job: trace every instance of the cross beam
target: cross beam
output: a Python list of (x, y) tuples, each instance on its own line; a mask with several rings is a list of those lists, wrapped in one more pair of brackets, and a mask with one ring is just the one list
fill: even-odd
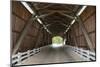
[(27, 24), (20, 35), (20, 36), (16, 43), (13, 51), (12, 54), (15, 54), (20, 46), (20, 45), (22, 42), (22, 41), (27, 33), (27, 31), (30, 26), (33, 22), (33, 18), (36, 16), (32, 16), (29, 20)]
[(90, 38), (86, 29), (81, 18), (79, 17), (77, 17), (77, 20), (79, 24), (80, 29), (81, 27), (81, 31), (82, 31), (85, 38), (91, 51), (95, 52), (94, 51), (93, 46), (94, 46), (91, 40), (91, 38)]
[[(13, 51), (12, 54), (15, 54), (19, 48), (22, 42), (22, 41), (26, 35), (27, 34), (27, 30), (31, 27), (29, 26), (32, 25), (33, 21), (39, 19), (37, 18), (42, 18), (48, 16), (50, 14), (52, 13), (49, 13), (44, 15), (36, 16), (35, 13), (30, 10), (29, 12), (33, 15), (32, 16), (29, 20), (27, 24), (20, 35), (19, 39), (17, 41)], [(27, 5), (25, 2), (21, 2), (22, 4)], [(27, 7), (27, 6), (26, 5), (26, 7)], [(28, 8), (29, 10), (29, 7)], [(35, 14), (32, 14), (33, 13)]]

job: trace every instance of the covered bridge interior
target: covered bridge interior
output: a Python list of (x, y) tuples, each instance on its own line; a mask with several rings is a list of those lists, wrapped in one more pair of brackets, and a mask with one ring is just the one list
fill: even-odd
[[(12, 64), (15, 65), (23, 65), (36, 64), (55, 63), (69, 62), (84, 61), (95, 61), (96, 40), (96, 8), (95, 6), (87, 5), (66, 4), (50, 3), (36, 2), (12, 1), (11, 4), (12, 7), (11, 12), (11, 22), (12, 28), (11, 26), (12, 38), (11, 52), (12, 56)], [(58, 36), (58, 39), (56, 38), (53, 40), (54, 37), (57, 37)], [(60, 37), (62, 38), (62, 42), (59, 38)]]

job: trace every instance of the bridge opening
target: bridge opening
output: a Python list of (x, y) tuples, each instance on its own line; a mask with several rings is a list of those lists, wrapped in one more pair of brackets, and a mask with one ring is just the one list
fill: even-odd
[(60, 36), (54, 36), (52, 39), (52, 47), (61, 47), (65, 44), (62, 43), (64, 42), (62, 37)]

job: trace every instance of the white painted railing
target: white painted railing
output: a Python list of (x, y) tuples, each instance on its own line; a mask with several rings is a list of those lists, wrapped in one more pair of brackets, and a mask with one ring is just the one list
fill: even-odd
[(91, 52), (90, 50), (85, 50), (81, 48), (70, 46), (66, 46), (68, 47), (78, 54), (79, 56), (89, 61), (93, 61), (97, 59), (96, 58), (95, 52)]
[[(41, 47), (41, 48), (39, 48), (31, 50), (25, 51), (27, 52), (19, 53), (17, 54), (12, 56), (12, 64), (15, 65), (21, 64), (22, 61), (29, 57), (34, 55), (35, 54), (40, 52), (40, 49), (42, 50), (44, 47)], [(66, 45), (66, 47), (67, 47), (71, 50), (77, 54), (82, 58), (86, 60), (91, 61), (96, 60), (95, 53), (88, 50), (85, 50), (81, 48), (70, 46)], [(47, 47), (49, 46), (44, 46)]]
[(25, 52), (22, 53), (18, 52), (18, 54), (12, 56), (12, 64), (15, 65), (19, 64), (24, 60), (29, 57), (34, 55), (35, 54), (40, 52), (40, 48), (36, 48), (38, 49), (29, 50)]

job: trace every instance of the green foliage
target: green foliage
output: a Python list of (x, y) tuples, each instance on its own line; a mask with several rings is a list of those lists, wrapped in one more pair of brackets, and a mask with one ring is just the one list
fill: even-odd
[(63, 43), (63, 38), (59, 36), (56, 36), (52, 38), (52, 43), (60, 44)]

